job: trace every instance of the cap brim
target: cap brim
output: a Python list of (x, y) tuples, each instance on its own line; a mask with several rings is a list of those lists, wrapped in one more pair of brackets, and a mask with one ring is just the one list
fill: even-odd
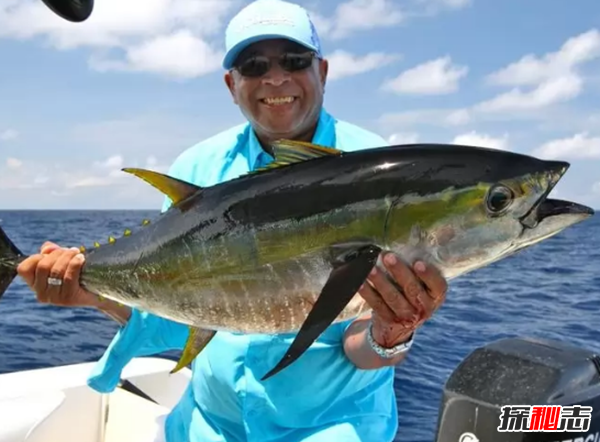
[(257, 42), (272, 39), (285, 39), (296, 43), (313, 51), (318, 52), (318, 48), (305, 42), (286, 34), (270, 33), (272, 34), (263, 34), (246, 38), (235, 45), (226, 53), (222, 63), (223, 68), (227, 69), (231, 69), (236, 59), (241, 52), (250, 45)]

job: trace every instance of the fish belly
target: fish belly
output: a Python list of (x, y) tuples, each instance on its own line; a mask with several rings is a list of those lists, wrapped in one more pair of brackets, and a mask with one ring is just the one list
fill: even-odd
[[(204, 328), (244, 333), (283, 333), (296, 331), (300, 328), (316, 301), (332, 270), (331, 264), (318, 252), (292, 259), (261, 265), (250, 270), (216, 274), (197, 282), (192, 278), (181, 285), (172, 287), (169, 296), (170, 302), (165, 303), (163, 294), (156, 296), (147, 296), (144, 301), (145, 307), (173, 320)], [(368, 307), (358, 293), (336, 319), (336, 322), (352, 318), (364, 313)], [(157, 300), (154, 304), (151, 299)]]

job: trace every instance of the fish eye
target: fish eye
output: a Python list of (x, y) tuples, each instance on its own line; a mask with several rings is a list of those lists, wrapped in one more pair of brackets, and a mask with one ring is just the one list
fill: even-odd
[(510, 206), (514, 198), (514, 194), (512, 190), (508, 187), (504, 185), (494, 185), (490, 190), (487, 197), (487, 208), (490, 213), (494, 215), (498, 215)]

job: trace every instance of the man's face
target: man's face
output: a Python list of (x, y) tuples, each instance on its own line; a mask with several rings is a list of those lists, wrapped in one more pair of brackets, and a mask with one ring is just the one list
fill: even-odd
[(323, 94), (327, 71), (327, 61), (312, 58), (309, 68), (289, 73), (278, 64), (278, 57), (285, 53), (308, 53), (307, 49), (295, 43), (281, 39), (274, 39), (255, 43), (244, 50), (236, 61), (236, 66), (254, 56), (267, 56), (271, 61), (270, 70), (258, 77), (243, 76), (236, 68), (224, 76), (235, 102), (260, 136), (267, 139), (286, 138), (299, 138), (306, 137), (317, 121), (323, 100)]

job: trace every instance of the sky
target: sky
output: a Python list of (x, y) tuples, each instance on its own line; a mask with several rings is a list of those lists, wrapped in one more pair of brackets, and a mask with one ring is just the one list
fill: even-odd
[[(160, 209), (164, 196), (147, 184), (119, 170), (123, 167), (145, 167), (164, 172), (181, 151), (244, 120), (225, 87), (221, 65), (226, 22), (248, 1), (234, 0), (98, 0), (88, 21), (76, 24), (59, 19), (38, 0), (0, 0), (0, 209)], [(392, 143), (437, 142), (481, 145), (571, 162), (570, 170), (552, 195), (600, 208), (600, 2), (593, 0), (364, 0), (333, 1), (299, 0), (312, 14), (331, 70), (326, 88), (325, 107), (334, 116), (378, 133)]]

